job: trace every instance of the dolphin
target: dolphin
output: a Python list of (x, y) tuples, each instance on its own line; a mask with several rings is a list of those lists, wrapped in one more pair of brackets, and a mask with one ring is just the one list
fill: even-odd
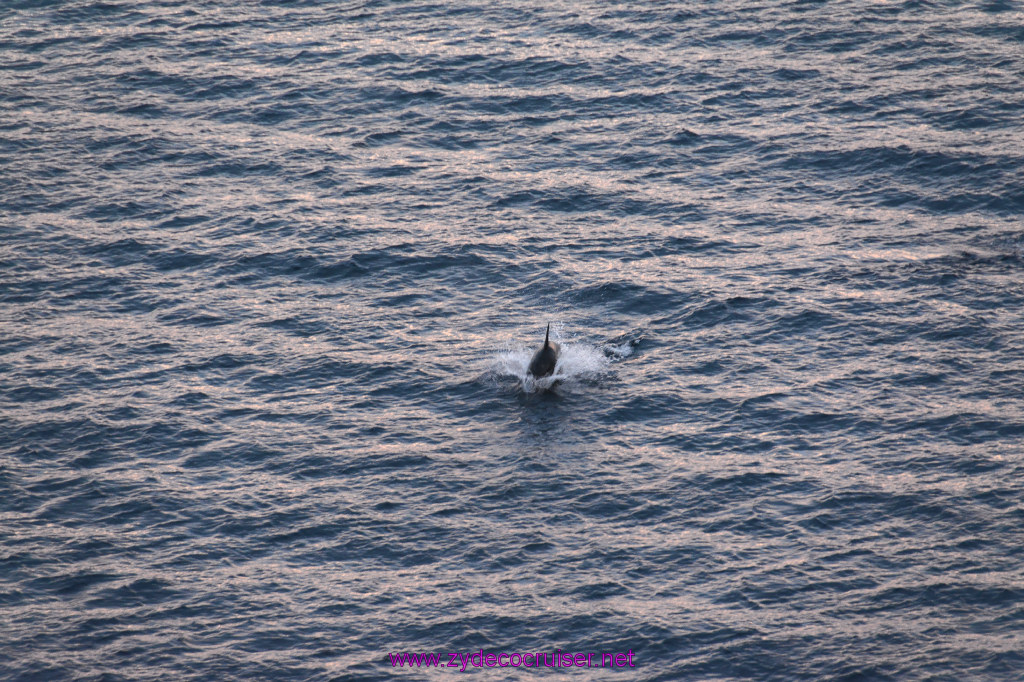
[(544, 344), (534, 355), (530, 363), (528, 373), (536, 378), (549, 376), (553, 373), (557, 362), (560, 350), (559, 344), (549, 340), (550, 327), (550, 323), (548, 323)]

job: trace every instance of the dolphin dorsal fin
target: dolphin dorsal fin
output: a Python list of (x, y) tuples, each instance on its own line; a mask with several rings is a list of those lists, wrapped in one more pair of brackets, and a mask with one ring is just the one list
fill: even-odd
[(547, 327), (546, 336), (545, 334), (544, 348), (549, 347), (549, 341), (550, 323), (548, 323)]

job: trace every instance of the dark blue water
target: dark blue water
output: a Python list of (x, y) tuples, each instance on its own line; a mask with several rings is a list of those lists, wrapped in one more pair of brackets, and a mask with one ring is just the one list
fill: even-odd
[[(207, 2), (8, 0), (0, 11), (0, 675), (12, 680), (373, 680), (393, 677), (388, 652), (636, 652), (632, 670), (475, 670), (489, 679), (796, 680), (1018, 680), (1024, 673), (1024, 13), (1019, 2)], [(552, 390), (525, 379), (525, 367), (549, 320), (565, 351)], [(406, 678), (448, 679), (459, 672), (418, 670)]]

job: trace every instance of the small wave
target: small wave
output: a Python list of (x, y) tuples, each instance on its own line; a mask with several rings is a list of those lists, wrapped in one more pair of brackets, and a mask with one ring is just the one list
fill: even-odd
[(633, 340), (629, 340), (619, 344), (610, 343), (602, 346), (603, 351), (609, 356), (616, 359), (623, 359), (632, 355), (638, 342)]

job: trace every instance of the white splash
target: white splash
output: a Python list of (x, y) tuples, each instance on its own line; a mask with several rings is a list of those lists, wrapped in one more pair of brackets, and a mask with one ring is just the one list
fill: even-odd
[(497, 354), (493, 362), (492, 369), (497, 375), (514, 377), (520, 380), (523, 390), (528, 393), (549, 389), (556, 383), (567, 384), (576, 381), (598, 378), (607, 371), (611, 363), (611, 359), (601, 348), (585, 343), (562, 343), (559, 357), (552, 375), (540, 378), (535, 378), (528, 374), (528, 366), (536, 349), (517, 349), (504, 351)]

